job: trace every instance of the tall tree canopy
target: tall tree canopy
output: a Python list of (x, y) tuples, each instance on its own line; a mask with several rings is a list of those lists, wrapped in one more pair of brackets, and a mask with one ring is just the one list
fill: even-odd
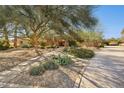
[[(88, 5), (80, 6), (69, 6), (65, 5), (61, 6), (56, 5), (54, 6), (47, 6), (49, 5), (43, 6), (35, 6), (31, 5), (33, 6), (0, 6), (0, 27), (2, 27), (8, 24), (8, 23), (15, 24), (11, 26), (14, 26), (14, 35), (15, 41), (16, 42), (18, 26), (21, 33), (25, 34), (25, 36), (30, 37), (32, 42), (32, 43), (37, 50), (38, 46), (38, 42), (40, 38), (43, 34), (44, 33), (48, 31), (54, 30), (56, 33), (57, 34), (61, 35), (61, 37), (68, 36), (75, 37), (76, 35), (75, 31), (78, 29), (80, 29), (85, 28), (90, 29), (96, 25), (97, 23), (97, 19), (94, 17), (93, 12), (95, 6), (86, 6)], [(15, 42), (15, 47), (16, 47), (16, 43)]]

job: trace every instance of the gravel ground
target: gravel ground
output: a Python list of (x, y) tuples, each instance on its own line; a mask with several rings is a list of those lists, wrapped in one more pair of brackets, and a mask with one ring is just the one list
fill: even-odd
[[(0, 73), (0, 87), (39, 87), (56, 88), (70, 88), (74, 87), (75, 81), (79, 76), (79, 74), (82, 69), (88, 62), (88, 60), (78, 59), (80, 58), (74, 58), (73, 61), (75, 61), (71, 64), (67, 66), (63, 67), (58, 67), (60, 68), (56, 70), (44, 71), (46, 72), (42, 75), (38, 76), (33, 76), (29, 75), (29, 68), (30, 70), (31, 66), (33, 66), (37, 64), (39, 64), (39, 60), (40, 62), (44, 61), (44, 57), (40, 56), (42, 57), (37, 57), (35, 58), (22, 63), (9, 70), (1, 72)], [(51, 55), (59, 53), (57, 51), (53, 51), (53, 52), (46, 53), (45, 56), (49, 58), (50, 54)], [(61, 51), (60, 52), (61, 54)], [(41, 60), (43, 61), (40, 61)]]
[[(18, 48), (16, 49), (12, 49), (1, 51), (0, 52), (0, 73), (2, 71), (9, 70), (9, 69), (14, 67), (15, 66), (16, 66), (21, 63), (28, 60), (33, 57), (36, 57), (37, 54), (35, 53), (34, 49), (30, 48), (32, 49), (22, 48)], [(39, 50), (42, 51), (44, 53), (46, 53), (52, 50), (53, 49), (46, 49), (48, 50), (42, 49)]]

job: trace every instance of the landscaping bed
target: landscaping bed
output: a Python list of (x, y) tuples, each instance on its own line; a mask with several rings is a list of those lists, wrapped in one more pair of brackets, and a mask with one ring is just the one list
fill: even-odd
[[(52, 88), (63, 87), (67, 87), (69, 88), (74, 87), (75, 81), (79, 76), (80, 71), (82, 70), (84, 66), (88, 64), (88, 62), (81, 59), (73, 59), (72, 57), (73, 62), (66, 65), (64, 65), (58, 64), (59, 67), (56, 69), (46, 69), (43, 73), (36, 75), (31, 75), (30, 73), (32, 68), (34, 67), (38, 67), (40, 64), (40, 63), (45, 64), (47, 60), (43, 60), (39, 63), (39, 65), (34, 64), (36, 63), (35, 61), (33, 66), (33, 64), (31, 65), (29, 70), (24, 70), (23, 72), (19, 73), (18, 73), (15, 75), (17, 76), (12, 79), (8, 80), (8, 82), (4, 81), (4, 83), (8, 83), (9, 82), (11, 84), (18, 84), (27, 86), (38, 87), (47, 87)], [(47, 67), (50, 68), (52, 67)], [(64, 62), (63, 60), (62, 62)]]
[[(76, 82), (75, 82), (78, 77), (79, 79), (79, 75), (80, 75), (83, 68), (88, 64), (89, 64), (89, 58), (85, 60), (81, 58), (77, 57), (78, 55), (75, 56), (73, 53), (63, 52), (63, 49), (58, 49), (58, 50), (50, 52), (51, 50), (44, 51), (44, 57), (43, 55), (39, 58), (35, 60), (29, 60), (25, 62), (22, 62), (22, 64), (17, 63), (20, 65), (14, 67), (6, 72), (7, 71), (0, 73), (1, 78), (0, 79), (2, 83), (11, 84), (13, 84), (28, 87), (47, 87), (52, 88), (63, 87), (67, 88), (66, 87), (70, 88), (75, 86)], [(84, 51), (88, 51), (84, 54), (90, 53), (89, 52), (89, 50), (82, 50)], [(18, 54), (16, 56), (20, 57), (16, 50), (16, 53), (14, 54)], [(13, 87), (17, 87), (15, 86), (10, 86)], [(30, 54), (33, 54), (33, 50), (32, 53)], [(91, 58), (92, 57), (94, 56), (90, 56)], [(76, 48), (75, 52), (77, 50)], [(29, 59), (31, 57), (30, 55)], [(23, 55), (22, 58), (24, 55), (23, 53)], [(78, 51), (80, 51), (79, 49)], [(18, 52), (20, 52), (19, 50)], [(10, 56), (9, 54), (8, 56)], [(3, 76), (4, 74), (4, 78)], [(49, 53), (46, 53), (47, 52)]]
[[(21, 63), (30, 59), (31, 58), (35, 57), (37, 55), (34, 50), (33, 48), (19, 48), (17, 49), (12, 49), (4, 50), (0, 51), (0, 72), (6, 70), (10, 70), (8, 69), (12, 68), (17, 65)], [(46, 53), (51, 51), (51, 49), (46, 49), (48, 50), (43, 49), (39, 49), (44, 53)]]
[(83, 48), (69, 47), (70, 48), (66, 48), (65, 47), (64, 52), (79, 58), (88, 59), (92, 58), (92, 56), (93, 58), (95, 54), (93, 50)]

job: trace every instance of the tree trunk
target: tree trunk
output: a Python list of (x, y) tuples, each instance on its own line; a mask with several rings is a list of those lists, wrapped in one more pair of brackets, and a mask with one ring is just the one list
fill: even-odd
[(39, 42), (38, 41), (39, 38), (38, 37), (35, 32), (34, 34), (33, 41), (34, 43), (33, 44), (35, 51), (39, 57), (39, 55), (41, 55), (40, 51), (38, 49)]
[(17, 25), (14, 32), (14, 48), (17, 48)]
[(9, 42), (8, 33), (6, 27), (4, 27), (3, 35), (5, 40), (4, 45), (4, 46), (9, 47), (10, 46)]
[(65, 40), (64, 48), (65, 47), (66, 49), (69, 45), (68, 40)]

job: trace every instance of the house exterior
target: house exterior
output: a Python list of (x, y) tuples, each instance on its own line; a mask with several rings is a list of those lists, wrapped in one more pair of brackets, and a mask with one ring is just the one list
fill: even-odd
[[(28, 42), (27, 38), (19, 38), (18, 36), (17, 41), (17, 47), (19, 47), (23, 44)], [(10, 42), (11, 46), (15, 45), (14, 44), (14, 40), (13, 38)]]
[(108, 44), (111, 46), (118, 46), (119, 45), (118, 42), (112, 41)]

